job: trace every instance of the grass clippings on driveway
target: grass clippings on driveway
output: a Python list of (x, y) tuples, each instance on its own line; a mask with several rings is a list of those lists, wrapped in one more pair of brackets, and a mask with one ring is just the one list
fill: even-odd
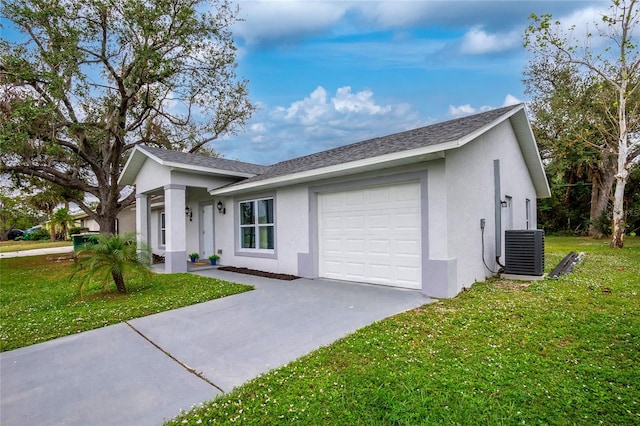
[(570, 238), (547, 238), (547, 270), (551, 270), (570, 250), (587, 252), (584, 260), (573, 273), (557, 279), (527, 283), (493, 279), (477, 284), (454, 299), (439, 301), (376, 323), (279, 369), (274, 370), (229, 393), (172, 420), (170, 425), (223, 424), (385, 425), (480, 424), (585, 424), (635, 425), (640, 423), (640, 251), (640, 239), (629, 239), (622, 250), (610, 249), (605, 241)]
[(250, 290), (253, 287), (192, 274), (153, 274), (149, 277), (135, 276), (126, 281), (129, 293), (125, 295), (118, 294), (112, 284), (113, 292), (101, 293), (99, 282), (89, 286), (81, 298), (77, 293), (77, 285), (69, 280), (73, 262), (69, 260), (56, 261), (55, 255), (0, 259), (0, 351), (5, 351), (96, 328), (164, 311), (194, 304)]

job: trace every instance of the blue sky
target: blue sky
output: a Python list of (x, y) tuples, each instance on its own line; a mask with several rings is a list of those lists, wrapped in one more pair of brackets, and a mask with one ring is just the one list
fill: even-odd
[(531, 13), (550, 13), (566, 25), (575, 24), (577, 32), (586, 31), (586, 23), (596, 22), (609, 5), (609, 1), (483, 1), (341, 1), (267, 0), (263, 1), (238, 1), (241, 15), (245, 20), (234, 27), (234, 35), (238, 49), (238, 74), (249, 80), (250, 98), (259, 108), (243, 133), (214, 143), (213, 147), (227, 158), (267, 164), (468, 114), (527, 100), (522, 82), (524, 68), (530, 56), (522, 46), (522, 37)]
[(249, 80), (249, 96), (258, 109), (241, 134), (214, 141), (212, 147), (226, 158), (271, 165), (276, 162), (489, 109), (527, 101), (522, 78), (529, 54), (523, 47), (523, 35), (531, 13), (550, 13), (565, 26), (576, 25), (576, 36), (586, 33), (587, 24), (599, 21), (610, 5), (610, 1), (537, 0), (533, 1), (496, 0), (437, 1), (433, 0), (368, 1), (308, 0), (229, 0), (237, 2), (243, 20), (232, 27), (237, 50), (238, 75)]

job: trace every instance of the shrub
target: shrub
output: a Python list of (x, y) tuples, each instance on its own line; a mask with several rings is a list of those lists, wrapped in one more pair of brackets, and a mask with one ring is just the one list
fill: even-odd
[(25, 241), (26, 240), (33, 241), (48, 240), (50, 239), (50, 235), (49, 231), (43, 228), (39, 228), (23, 236)]
[(69, 234), (72, 235), (84, 233), (89, 231), (89, 228), (83, 227), (71, 227), (69, 230)]
[(145, 246), (139, 246), (136, 241), (136, 233), (128, 233), (123, 236), (108, 234), (95, 235), (95, 244), (87, 244), (77, 252), (75, 270), (71, 278), (78, 280), (78, 292), (81, 294), (89, 281), (95, 276), (101, 279), (103, 288), (106, 292), (111, 282), (115, 283), (118, 293), (126, 293), (125, 275), (134, 272), (149, 274), (150, 256), (150, 250)]

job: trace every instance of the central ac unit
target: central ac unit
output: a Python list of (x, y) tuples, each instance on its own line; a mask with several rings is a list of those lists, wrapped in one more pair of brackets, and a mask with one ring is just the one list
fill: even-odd
[(544, 230), (507, 230), (505, 233), (505, 268), (504, 272), (507, 274), (519, 275), (540, 276), (544, 274)]

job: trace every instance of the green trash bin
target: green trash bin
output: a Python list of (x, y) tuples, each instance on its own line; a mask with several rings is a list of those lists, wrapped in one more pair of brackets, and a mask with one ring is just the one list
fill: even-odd
[(77, 250), (84, 248), (88, 244), (96, 244), (96, 237), (100, 233), (83, 233), (81, 234), (76, 234), (72, 235), (73, 247), (74, 251), (79, 251)]

